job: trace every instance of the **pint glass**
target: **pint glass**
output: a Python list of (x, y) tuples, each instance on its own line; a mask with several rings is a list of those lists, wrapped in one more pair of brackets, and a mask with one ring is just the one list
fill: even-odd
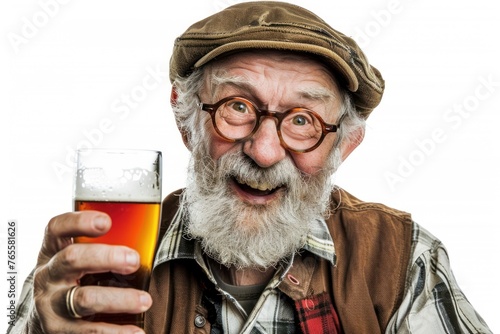
[[(97, 149), (93, 150), (78, 150), (77, 155), (77, 167), (74, 188), (74, 211), (95, 210), (107, 213), (111, 217), (112, 226), (109, 232), (103, 236), (94, 238), (86, 237), (76, 237), (74, 242), (83, 243), (103, 243), (111, 245), (124, 245), (134, 249), (140, 254), (141, 267), (138, 271), (129, 275), (121, 275), (109, 272), (105, 273), (88, 274), (81, 278), (80, 282), (81, 286), (88, 285), (109, 286), (147, 290), (150, 277), (159, 228), (161, 200), (161, 153), (156, 151), (134, 150), (111, 150)], [(97, 314), (84, 318), (91, 321), (101, 321), (119, 324), (132, 324), (143, 328), (143, 314)]]

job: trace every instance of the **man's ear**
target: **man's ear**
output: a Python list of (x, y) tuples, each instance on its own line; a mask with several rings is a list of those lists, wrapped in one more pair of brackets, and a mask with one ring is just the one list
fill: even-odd
[(340, 144), (340, 146), (342, 161), (345, 161), (346, 159), (363, 140), (364, 138), (365, 132), (364, 128), (359, 127), (361, 128), (356, 129), (351, 135), (351, 136), (350, 140), (346, 140), (344, 139), (343, 143)]
[[(182, 137), (184, 144), (189, 151), (191, 151), (191, 147), (188, 132), (183, 129), (182, 128), (178, 122), (176, 117), (177, 127)], [(172, 86), (170, 99), (170, 103), (173, 108), (176, 106), (177, 102), (178, 95), (175, 86)]]

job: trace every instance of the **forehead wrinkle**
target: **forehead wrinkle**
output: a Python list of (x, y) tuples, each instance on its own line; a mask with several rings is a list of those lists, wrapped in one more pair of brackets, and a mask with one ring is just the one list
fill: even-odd
[[(213, 71), (210, 77), (210, 83), (213, 89), (212, 92), (212, 96), (217, 96), (220, 92), (220, 90), (226, 87), (231, 87), (247, 93), (256, 98), (258, 98), (258, 86), (246, 77), (239, 75), (226, 75), (226, 72), (221, 72)], [(303, 87), (298, 90), (297, 95), (302, 99), (313, 102), (321, 102), (325, 104), (333, 103), (339, 98), (335, 92), (323, 86), (319, 86), (315, 87)], [(263, 100), (258, 102), (264, 102)]]
[(248, 91), (254, 93), (256, 90), (256, 86), (249, 80), (243, 76), (235, 75), (227, 76), (220, 74), (216, 74), (214, 73), (211, 78), (211, 83), (215, 88), (213, 92), (215, 95), (219, 89), (225, 87), (230, 86), (244, 91)]

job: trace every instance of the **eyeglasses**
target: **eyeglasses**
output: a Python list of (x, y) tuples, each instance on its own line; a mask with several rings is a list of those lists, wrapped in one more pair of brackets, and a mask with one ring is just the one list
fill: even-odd
[(325, 123), (318, 113), (305, 108), (296, 107), (283, 112), (278, 112), (260, 109), (247, 99), (240, 97), (231, 96), (223, 99), (214, 104), (198, 103), (201, 109), (208, 112), (211, 116), (213, 125), (216, 131), (221, 137), (230, 142), (234, 142), (243, 141), (249, 138), (258, 130), (262, 117), (273, 117), (278, 120), (277, 127), (277, 132), (282, 146), (286, 149), (293, 152), (300, 153), (309, 152), (317, 148), (322, 142), (325, 136), (329, 133), (337, 131), (343, 116), (339, 120), (337, 125)]

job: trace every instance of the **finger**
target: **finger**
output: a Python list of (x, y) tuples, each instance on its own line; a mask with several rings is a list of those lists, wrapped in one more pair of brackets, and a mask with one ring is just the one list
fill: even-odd
[[(49, 298), (47, 303), (43, 301), (44, 298), (34, 298), (35, 306), (39, 315), (43, 309), (44, 316), (39, 317), (40, 323), (43, 329), (43, 333), (108, 333), (112, 334), (117, 333), (145, 333), (134, 326), (121, 326), (103, 323), (94, 323), (84, 320), (69, 318), (68, 308), (66, 298), (68, 292), (71, 287), (69, 287), (65, 290), (59, 290), (53, 294)], [(121, 310), (125, 313), (143, 313), (153, 304), (150, 295), (143, 291), (131, 289), (110, 288), (102, 287), (80, 287), (75, 290), (73, 298), (73, 306), (78, 314), (87, 316), (96, 313), (106, 313), (107, 310), (120, 312), (120, 307), (113, 306), (114, 303), (122, 305)], [(107, 301), (101, 301), (101, 296)], [(113, 303), (112, 299), (117, 300)], [(85, 291), (86, 288), (91, 291)], [(83, 290), (82, 294), (79, 290)]]
[(111, 219), (107, 214), (102, 212), (89, 210), (89, 211), (72, 212), (60, 215), (52, 218), (47, 227), (48, 235), (58, 238), (82, 236), (96, 237), (106, 233), (111, 227)]
[(100, 323), (94, 323), (83, 320), (76, 321), (66, 322), (62, 324), (55, 322), (48, 322), (42, 325), (45, 333), (87, 333), (110, 334), (145, 334), (144, 330), (141, 329), (135, 326), (129, 325), (122, 326), (99, 322)]
[(86, 274), (102, 272), (111, 272), (119, 274), (130, 274), (138, 270), (140, 266), (140, 258), (138, 252), (128, 247), (100, 244), (72, 244), (61, 251), (51, 258), (47, 266), (48, 278), (53, 281), (60, 281), (73, 282)]
[(136, 314), (145, 312), (151, 307), (152, 303), (151, 297), (147, 292), (140, 290), (128, 288), (103, 287), (95, 286), (86, 286), (77, 288), (74, 293), (73, 300), (73, 304), (77, 313), (82, 316), (87, 316), (99, 313), (127, 313)]
[(111, 220), (107, 214), (96, 211), (83, 211), (81, 212), (74, 212), (62, 214), (51, 219), (47, 225), (41, 251), (39, 255), (39, 264), (45, 263), (55, 254), (72, 243), (72, 237), (81, 236), (98, 236), (106, 233), (111, 228)]

